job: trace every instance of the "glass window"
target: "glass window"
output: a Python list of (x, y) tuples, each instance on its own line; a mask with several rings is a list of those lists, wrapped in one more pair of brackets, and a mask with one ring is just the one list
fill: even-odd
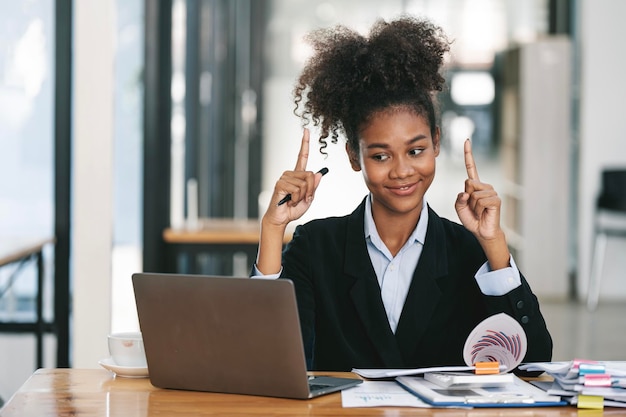
[(0, 237), (50, 235), (53, 231), (53, 106), (54, 79), (53, 66), (54, 43), (53, 0), (48, 0), (22, 2), (0, 2), (0, 142), (1, 146), (0, 165)]
[[(0, 246), (7, 254), (33, 239), (50, 238), (54, 233), (54, 80), (54, 1), (50, 0), (0, 1)], [(15, 263), (0, 267), (0, 321), (32, 322), (36, 319), (35, 305), (37, 282), (37, 263), (30, 261), (22, 265)], [(0, 337), (0, 369), (11, 378), (0, 378), (0, 398), (8, 398), (31, 373), (35, 367), (35, 335), (2, 333)], [(49, 272), (44, 278), (44, 312), (48, 318), (51, 312), (53, 247), (49, 245), (44, 252), (44, 270)], [(44, 353), (44, 366), (53, 366), (53, 359)], [(52, 350), (48, 348), (45, 353), (52, 354)]]

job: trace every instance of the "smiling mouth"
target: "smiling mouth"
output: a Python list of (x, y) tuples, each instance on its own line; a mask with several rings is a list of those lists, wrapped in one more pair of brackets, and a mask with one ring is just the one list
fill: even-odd
[(411, 183), (413, 184), (399, 185), (401, 186), (388, 187), (389, 190), (393, 193), (399, 195), (405, 195), (410, 194), (415, 190), (416, 186), (417, 183)]

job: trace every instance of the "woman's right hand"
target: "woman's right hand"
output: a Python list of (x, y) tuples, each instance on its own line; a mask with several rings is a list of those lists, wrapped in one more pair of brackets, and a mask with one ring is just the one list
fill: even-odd
[[(323, 176), (322, 172), (314, 173), (306, 170), (309, 152), (309, 129), (304, 129), (301, 146), (294, 171), (286, 171), (277, 182), (268, 208), (261, 222), (261, 230), (256, 265), (258, 271), (265, 275), (277, 274), (282, 270), (281, 262), (284, 234), (288, 223), (301, 217), (309, 208), (314, 198), (314, 194)], [(291, 195), (289, 201), (279, 204), (287, 195)]]
[[(305, 128), (303, 134), (300, 151), (299, 152), (296, 165), (294, 171), (285, 171), (275, 185), (274, 191), (264, 218), (265, 225), (281, 226), (285, 226), (290, 222), (299, 218), (308, 210), (313, 201), (315, 192), (324, 173), (320, 172), (315, 173), (306, 169), (308, 163), (310, 135), (309, 130)], [(290, 199), (282, 204), (278, 204), (289, 195)]]

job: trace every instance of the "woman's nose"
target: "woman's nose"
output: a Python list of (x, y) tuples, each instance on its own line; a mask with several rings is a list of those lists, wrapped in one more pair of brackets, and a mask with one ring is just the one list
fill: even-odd
[(393, 178), (405, 178), (412, 175), (415, 171), (412, 161), (408, 158), (403, 157), (401, 158), (396, 158), (392, 169), (389, 175)]

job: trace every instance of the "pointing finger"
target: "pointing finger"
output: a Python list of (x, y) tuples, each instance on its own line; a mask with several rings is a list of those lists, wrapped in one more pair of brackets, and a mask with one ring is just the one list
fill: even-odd
[(473, 156), (471, 147), (471, 143), (469, 139), (467, 139), (464, 144), (464, 152), (465, 164), (467, 172), (468, 178), (472, 180), (479, 180), (479, 178), (475, 163)]
[(309, 153), (309, 143), (310, 137), (309, 130), (305, 127), (303, 134), (300, 151), (299, 152), (297, 162), (295, 167), (295, 171), (305, 171), (307, 165)]

